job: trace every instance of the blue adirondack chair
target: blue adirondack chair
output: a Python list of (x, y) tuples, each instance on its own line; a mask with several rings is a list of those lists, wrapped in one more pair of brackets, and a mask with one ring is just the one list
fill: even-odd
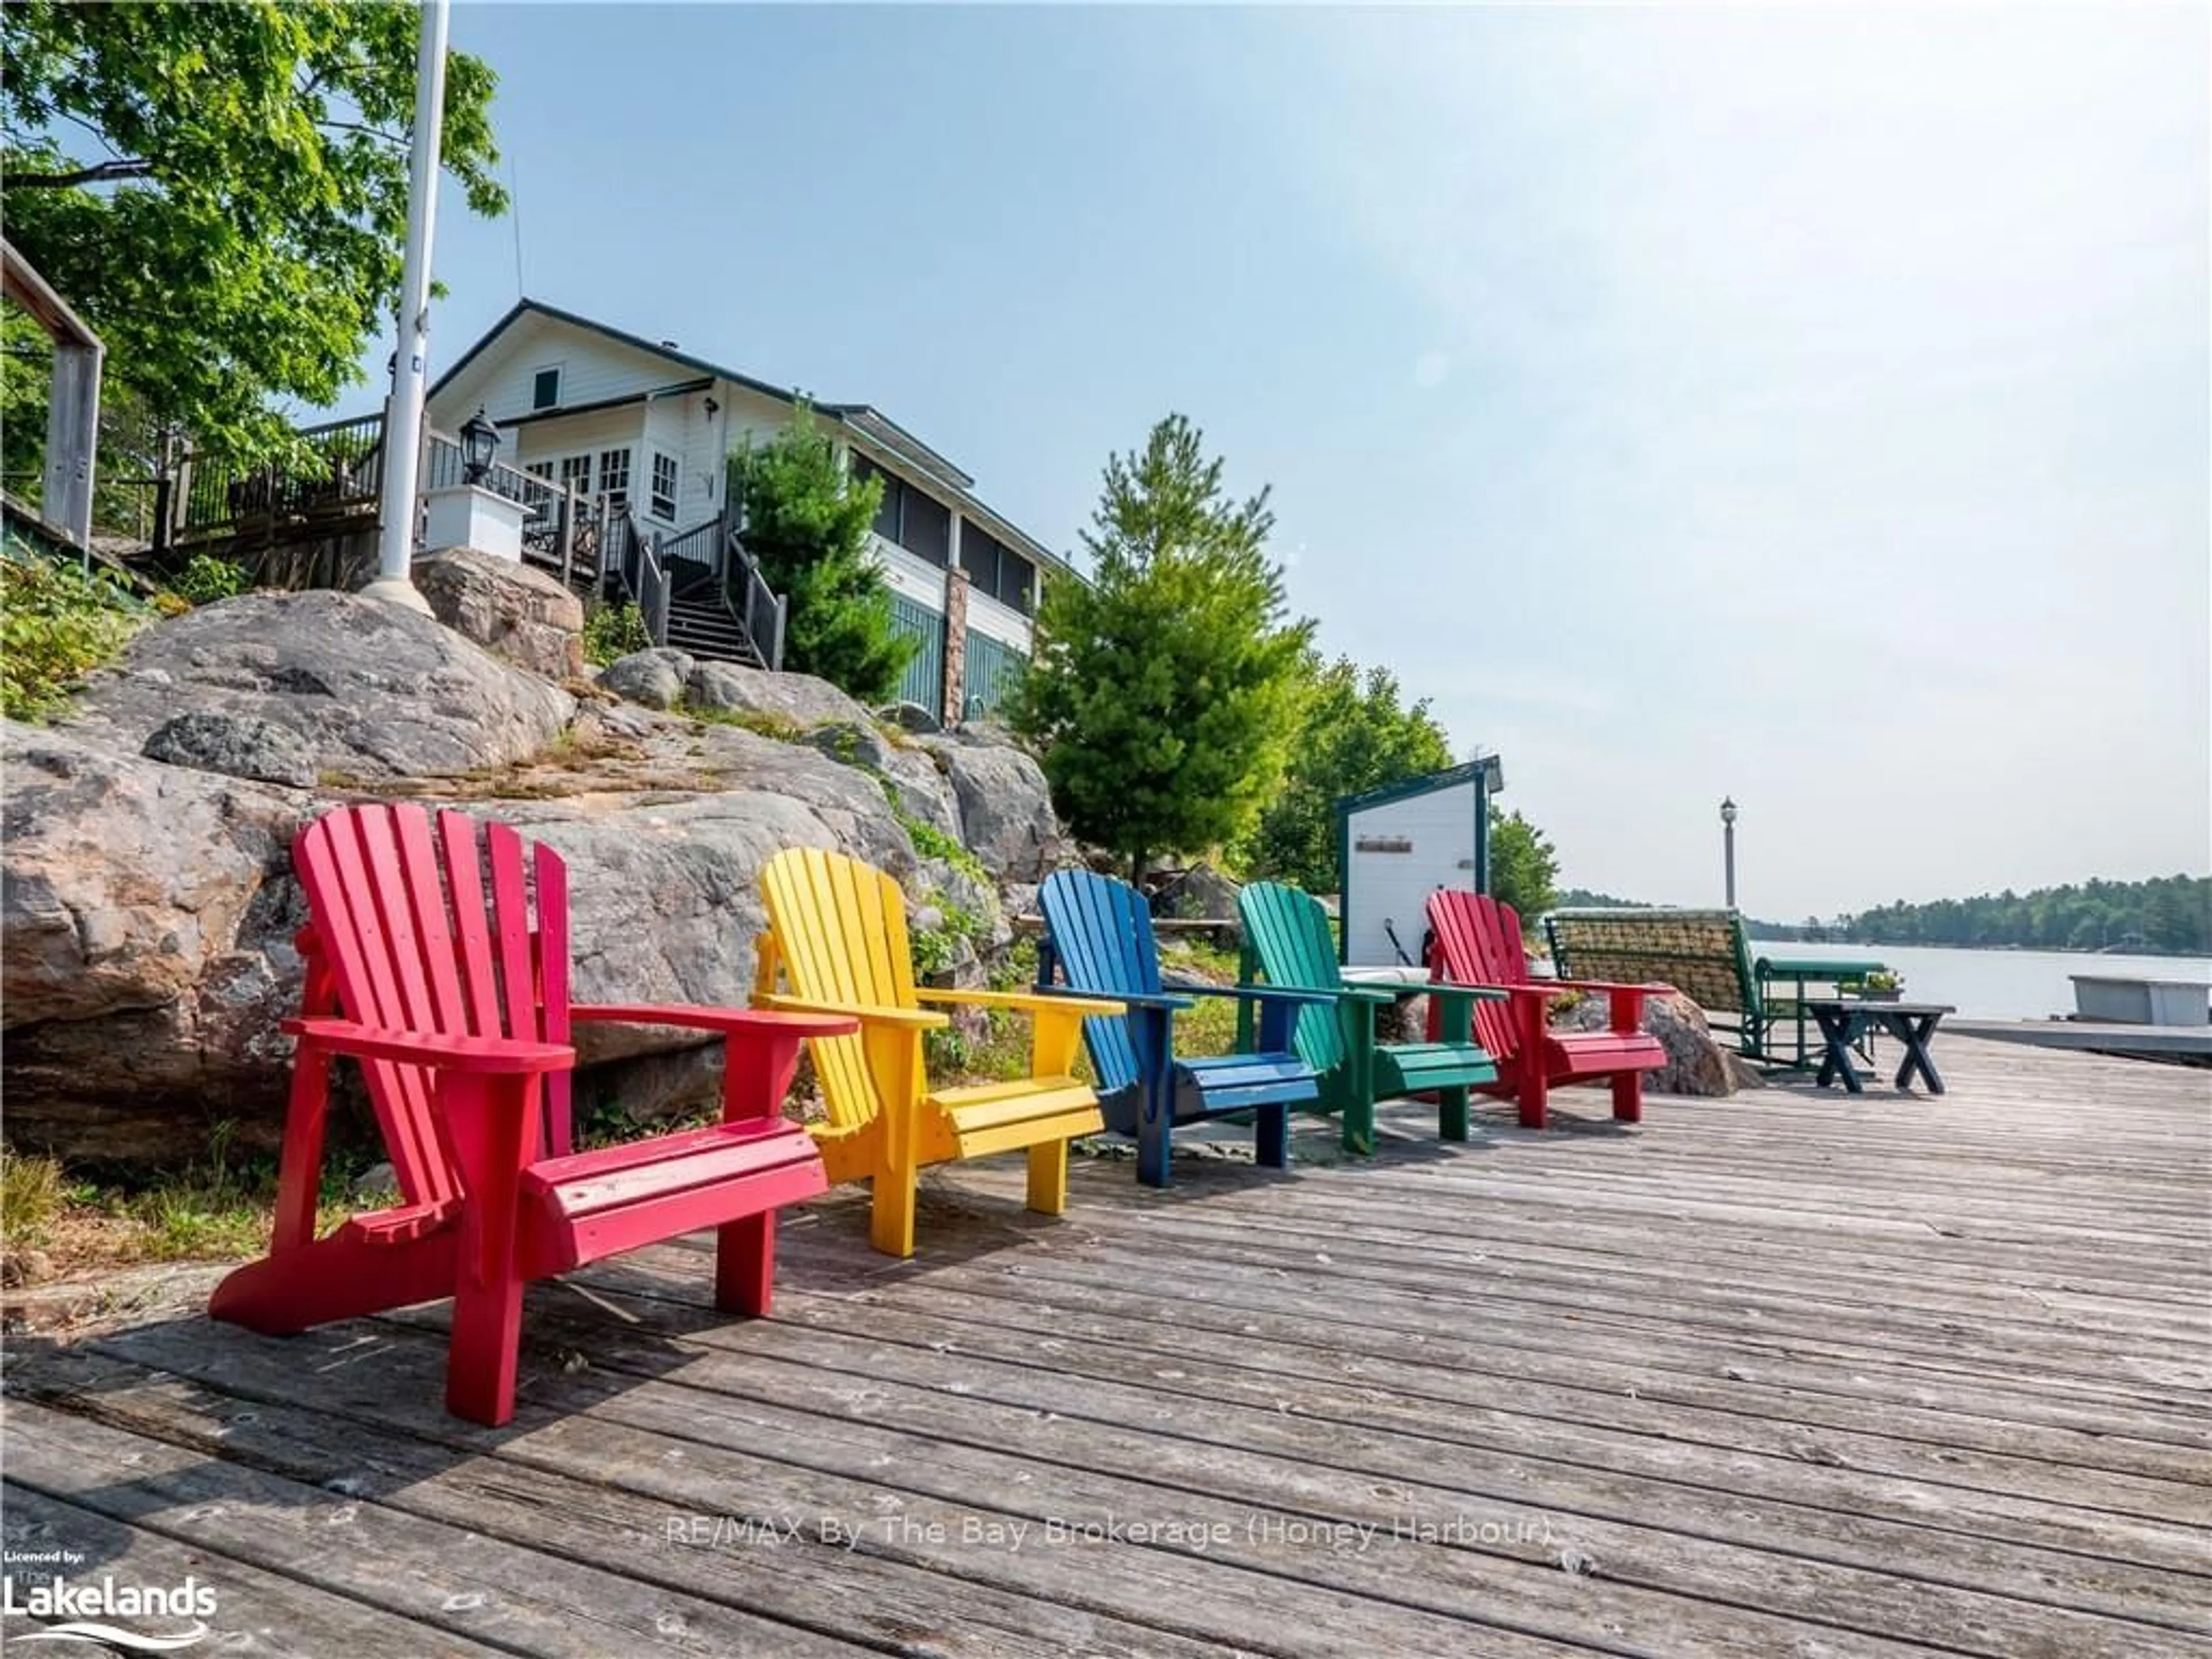
[[(1145, 899), (1127, 884), (1087, 871), (1063, 871), (1048, 878), (1038, 896), (1047, 929), (1039, 951), (1038, 988), (1066, 994), (1105, 996), (1127, 1006), (1127, 1015), (1086, 1019), (1083, 1037), (1097, 1077), (1096, 1089), (1108, 1127), (1139, 1140), (1138, 1178), (1155, 1188), (1169, 1186), (1171, 1127), (1249, 1110), (1255, 1115), (1256, 1162), (1267, 1168), (1288, 1166), (1288, 1109), (1316, 1101), (1320, 1087), (1313, 1070), (1292, 1052), (1291, 1029), (1303, 1006), (1334, 999), (1305, 991), (1164, 982), (1161, 975), (1150, 914)], [(1174, 1058), (1172, 1018), (1200, 995), (1231, 996), (1259, 1006), (1260, 1031), (1256, 1051), (1218, 1058)]]

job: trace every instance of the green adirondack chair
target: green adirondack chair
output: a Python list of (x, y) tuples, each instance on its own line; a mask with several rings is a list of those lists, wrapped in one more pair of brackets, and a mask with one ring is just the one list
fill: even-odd
[(1293, 1036), (1293, 1048), (1321, 1080), (1320, 1109), (1339, 1115), (1346, 1150), (1367, 1154), (1375, 1150), (1375, 1105), (1379, 1099), (1434, 1092), (1438, 1101), (1440, 1138), (1463, 1141), (1468, 1134), (1470, 1087), (1495, 1082), (1498, 1073), (1492, 1057), (1473, 1037), (1473, 1011), (1476, 1001), (1500, 999), (1504, 992), (1430, 984), (1421, 987), (1441, 1012), (1440, 1041), (1388, 1045), (1376, 1041), (1376, 1012), (1395, 1000), (1390, 990), (1347, 984), (1342, 977), (1326, 914), (1318, 901), (1301, 890), (1264, 881), (1243, 889), (1238, 907), (1243, 937), (1240, 975), (1246, 984), (1332, 993), (1334, 1004), (1311, 1005), (1300, 1011)]

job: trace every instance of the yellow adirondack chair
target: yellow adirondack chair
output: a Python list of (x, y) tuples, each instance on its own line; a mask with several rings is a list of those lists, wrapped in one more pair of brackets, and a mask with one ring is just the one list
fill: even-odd
[[(913, 1255), (916, 1178), (922, 1166), (1020, 1148), (1028, 1152), (1027, 1206), (1054, 1215), (1065, 1208), (1069, 1139), (1104, 1129), (1095, 1091), (1073, 1074), (1084, 1018), (1125, 1012), (1117, 1001), (1042, 995), (918, 988), (913, 980), (902, 891), (890, 876), (844, 855), (810, 848), (786, 850), (769, 860), (760, 877), (769, 925), (759, 938), (755, 1006), (765, 1009), (836, 1011), (860, 1019), (860, 1035), (809, 1042), (829, 1121), (812, 1126), (831, 1182), (872, 1182), (871, 1238), (876, 1249), (901, 1257)], [(1028, 1079), (932, 1091), (924, 1071), (923, 1033), (948, 1024), (947, 1015), (923, 1008), (922, 1003), (1009, 1008), (1033, 1016), (1031, 1074)]]

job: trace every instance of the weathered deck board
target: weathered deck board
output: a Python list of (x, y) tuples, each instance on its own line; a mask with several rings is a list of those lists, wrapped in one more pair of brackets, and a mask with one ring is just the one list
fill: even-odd
[[(642, 1252), (532, 1293), (520, 1414), (508, 1431), (483, 1431), (441, 1413), (442, 1307), (272, 1342), (191, 1318), (115, 1331), (65, 1351), (17, 1344), (8, 1370), (9, 1493), (52, 1534), (88, 1528), (112, 1560), (156, 1573), (190, 1558), (228, 1592), (223, 1625), (305, 1653), (359, 1620), (364, 1654), (422, 1641), (519, 1653), (896, 1651), (936, 1654), (1734, 1654), (2212, 1656), (2212, 1075), (2098, 1057), (1945, 1041), (1946, 1098), (1770, 1088), (1722, 1103), (1656, 1101), (1640, 1130), (1603, 1122), (1604, 1097), (1559, 1094), (1565, 1132), (1526, 1135), (1494, 1108), (1469, 1146), (1439, 1149), (1408, 1104), (1375, 1164), (1339, 1162), (1316, 1130), (1291, 1179), (1194, 1158), (1167, 1194), (1139, 1191), (1121, 1160), (1079, 1161), (1066, 1218), (1024, 1215), (1018, 1162), (938, 1175), (927, 1186), (915, 1261), (872, 1255), (852, 1195), (827, 1199), (787, 1225), (777, 1318), (748, 1323), (714, 1314), (700, 1241)], [(1152, 1538), (1043, 1541), (1048, 1517), (1093, 1527), (1151, 1524)]]

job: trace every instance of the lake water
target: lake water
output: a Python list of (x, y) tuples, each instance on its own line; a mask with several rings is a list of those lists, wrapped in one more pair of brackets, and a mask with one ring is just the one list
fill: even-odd
[(2069, 975), (2077, 974), (2195, 981), (2212, 985), (2212, 959), (2072, 952), (1815, 944), (1808, 941), (1752, 941), (1753, 955), (1879, 961), (1903, 976), (1905, 1000), (1954, 1004), (1960, 1017), (2007, 1019), (2039, 1019), (2074, 1012), (2075, 1001)]

